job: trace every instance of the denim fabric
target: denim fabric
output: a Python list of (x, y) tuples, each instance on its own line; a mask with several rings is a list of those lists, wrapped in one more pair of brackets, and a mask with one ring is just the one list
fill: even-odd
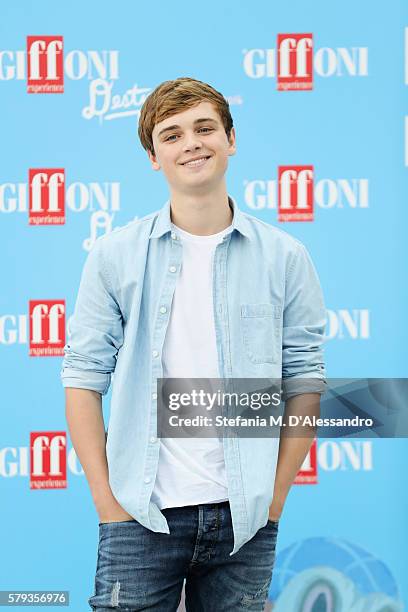
[[(170, 534), (165, 514), (150, 500), (158, 466), (160, 442), (157, 437), (157, 379), (163, 376), (161, 355), (178, 274), (182, 264), (182, 243), (171, 227), (170, 200), (159, 210), (97, 239), (85, 262), (73, 315), (68, 326), (69, 335), (61, 372), (63, 386), (90, 389), (105, 395), (113, 381), (106, 451), (112, 492), (123, 508), (143, 526), (155, 532)], [(233, 229), (216, 248), (213, 267), (213, 301), (219, 372), (220, 378), (263, 378), (282, 379), (283, 399), (301, 392), (325, 392), (325, 370), (322, 346), (326, 321), (326, 312), (316, 270), (305, 247), (289, 234), (241, 211), (230, 196), (230, 204), (233, 209)], [(265, 525), (272, 500), (280, 439), (224, 437), (223, 446), (234, 535), (233, 555)], [(295, 387), (285, 387), (295, 381)]]
[(136, 521), (129, 521), (100, 524), (97, 567), (95, 579), (95, 593), (88, 601), (93, 611), (102, 612), (117, 610), (131, 612), (146, 610), (153, 612), (175, 612), (178, 608), (185, 578), (185, 604), (187, 612), (263, 611), (272, 576), (279, 522), (269, 521), (233, 556), (228, 555), (234, 539), (229, 504), (228, 502), (173, 508), (167, 508), (163, 510), (170, 528), (170, 534), (153, 532)]

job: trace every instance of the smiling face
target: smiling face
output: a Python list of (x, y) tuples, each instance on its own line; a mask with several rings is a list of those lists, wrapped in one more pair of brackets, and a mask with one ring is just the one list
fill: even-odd
[(228, 157), (236, 152), (235, 139), (235, 131), (232, 127), (229, 140), (220, 117), (212, 103), (204, 101), (193, 107), (165, 119), (155, 125), (152, 134), (155, 155), (148, 151), (149, 158), (155, 171), (162, 169), (172, 191), (188, 194), (201, 193), (215, 189), (223, 179), (228, 165)]

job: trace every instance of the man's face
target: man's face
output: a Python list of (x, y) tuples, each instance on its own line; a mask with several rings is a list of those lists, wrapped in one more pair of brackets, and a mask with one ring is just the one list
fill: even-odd
[[(232, 127), (229, 142), (220, 117), (214, 106), (210, 102), (204, 101), (194, 107), (173, 115), (158, 123), (154, 127), (152, 135), (155, 155), (148, 151), (149, 158), (155, 171), (162, 169), (172, 190), (190, 194), (201, 193), (212, 189), (222, 180), (228, 165), (228, 157), (236, 152), (235, 139), (235, 131)], [(192, 160), (198, 160), (193, 163), (186, 163)]]

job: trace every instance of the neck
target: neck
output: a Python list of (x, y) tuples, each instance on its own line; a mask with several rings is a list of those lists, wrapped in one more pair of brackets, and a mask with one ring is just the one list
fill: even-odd
[(171, 221), (180, 228), (192, 234), (205, 236), (215, 234), (221, 231), (231, 225), (233, 217), (233, 212), (229, 205), (228, 196), (225, 186), (217, 192), (201, 194), (185, 194), (171, 193), (170, 208)]

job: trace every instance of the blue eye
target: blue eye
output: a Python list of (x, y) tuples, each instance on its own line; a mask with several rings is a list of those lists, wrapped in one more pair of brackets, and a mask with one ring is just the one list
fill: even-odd
[[(206, 132), (210, 132), (213, 131), (213, 128), (205, 127), (203, 127), (198, 129), (199, 132), (205, 130)], [(169, 136), (165, 139), (166, 142), (171, 140), (172, 139), (177, 137), (177, 134), (173, 134)]]

